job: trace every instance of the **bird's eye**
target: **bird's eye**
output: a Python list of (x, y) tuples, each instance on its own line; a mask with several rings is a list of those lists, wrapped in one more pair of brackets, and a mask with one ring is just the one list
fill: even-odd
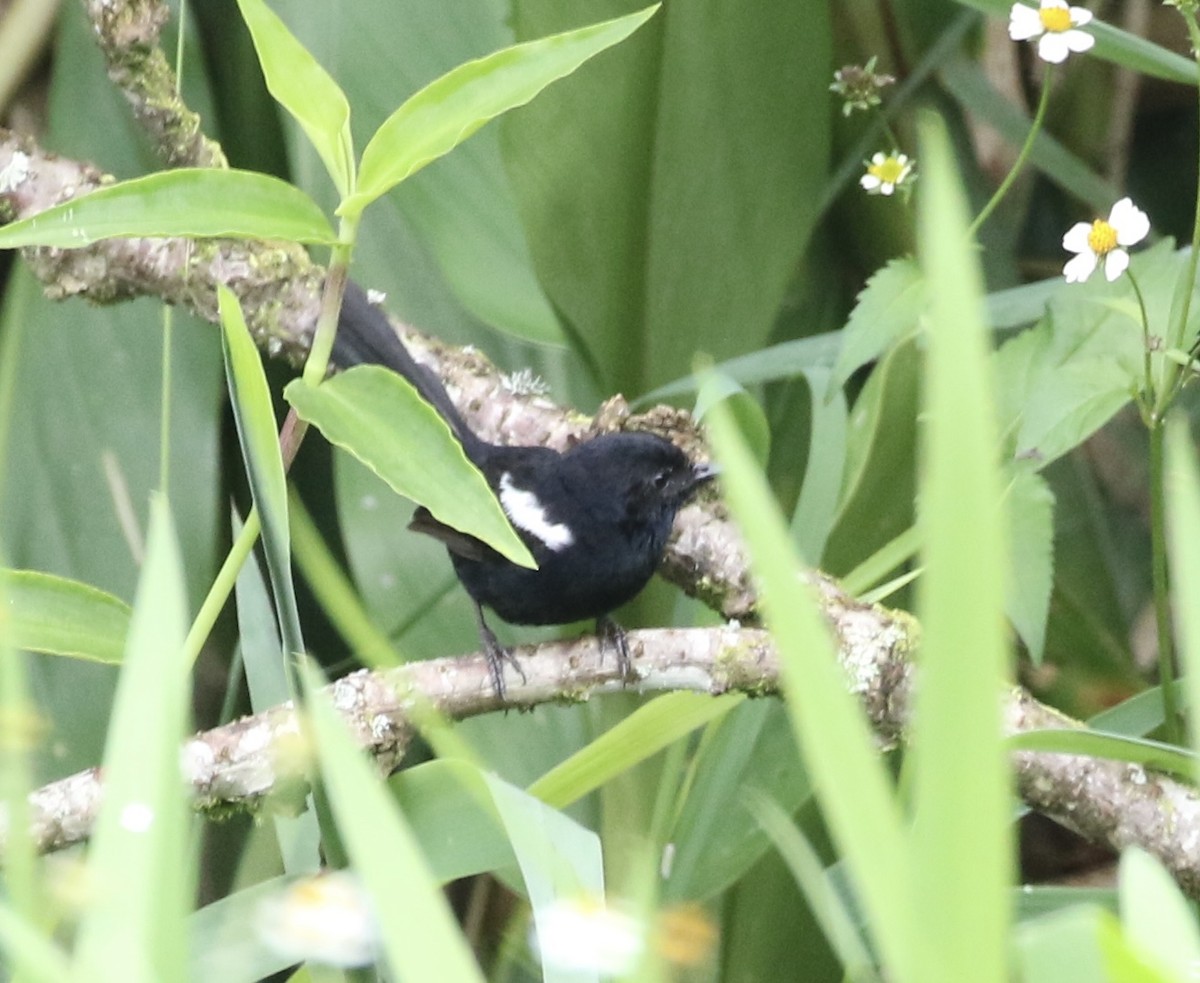
[(661, 489), (665, 488), (669, 480), (670, 474), (667, 470), (661, 470), (655, 474), (653, 481), (654, 484), (657, 489)]

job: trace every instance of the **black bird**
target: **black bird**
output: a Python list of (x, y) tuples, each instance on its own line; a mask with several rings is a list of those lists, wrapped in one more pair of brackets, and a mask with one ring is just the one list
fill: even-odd
[(599, 435), (562, 452), (541, 446), (502, 446), (484, 441), (467, 425), (436, 376), (412, 358), (385, 316), (355, 283), (347, 287), (332, 355), (334, 365), (379, 364), (398, 372), (439, 412), (496, 494), (508, 518), (538, 563), (537, 570), (517, 566), (477, 539), (439, 522), (424, 507), (417, 508), (409, 528), (436, 538), (447, 546), (456, 575), (474, 602), (480, 632), (498, 696), (505, 695), (501, 660), (508, 660), (524, 679), (524, 671), (487, 625), (482, 608), (488, 606), (507, 622), (524, 625), (556, 625), (595, 617), (600, 638), (616, 648), (619, 668), (626, 678), (632, 670), (623, 632), (608, 615), (638, 594), (658, 567), (677, 511), (715, 472), (709, 464), (694, 464), (670, 441), (647, 432)]

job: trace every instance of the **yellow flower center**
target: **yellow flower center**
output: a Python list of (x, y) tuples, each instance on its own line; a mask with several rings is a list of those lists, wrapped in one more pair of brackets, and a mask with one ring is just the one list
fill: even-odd
[(878, 164), (873, 163), (868, 166), (868, 173), (875, 177), (885, 184), (897, 184), (903, 177), (907, 164), (890, 155)]
[(1089, 248), (1098, 256), (1105, 256), (1117, 247), (1117, 231), (1113, 226), (1103, 219), (1097, 219), (1092, 223), (1092, 227), (1088, 234), (1087, 240)]
[(1039, 16), (1045, 30), (1051, 32), (1064, 32), (1070, 29), (1071, 25), (1069, 9), (1064, 7), (1044, 7), (1039, 10)]

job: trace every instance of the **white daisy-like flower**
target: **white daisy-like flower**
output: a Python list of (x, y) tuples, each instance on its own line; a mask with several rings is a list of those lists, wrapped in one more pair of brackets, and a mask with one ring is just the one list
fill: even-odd
[(370, 902), (358, 879), (346, 870), (328, 871), (298, 880), (260, 902), (256, 914), (256, 929), (261, 940), (274, 951), (297, 961), (311, 961), (344, 968), (363, 966), (374, 961), (378, 942), (378, 929)]
[(606, 904), (603, 899), (585, 897), (557, 901), (540, 914), (536, 923), (534, 942), (544, 964), (561, 972), (588, 972), (612, 976), (625, 975), (633, 970), (641, 956), (646, 942), (646, 933), (641, 923), (631, 915)]
[(889, 196), (901, 187), (915, 179), (914, 169), (915, 164), (907, 155), (894, 151), (890, 154), (875, 153), (866, 168), (866, 172), (860, 179), (860, 184), (869, 194)]
[(1010, 10), (1009, 36), (1014, 41), (1038, 40), (1038, 57), (1047, 62), (1056, 64), (1064, 62), (1070, 53), (1087, 51), (1094, 45), (1095, 39), (1091, 34), (1077, 29), (1091, 21), (1092, 13), (1086, 9), (1069, 5), (1063, 0), (1041, 0), (1039, 9), (1034, 9), (1018, 2)]
[(1107, 220), (1099, 218), (1090, 223), (1080, 222), (1073, 226), (1062, 239), (1063, 247), (1076, 255), (1066, 263), (1063, 273), (1068, 283), (1085, 282), (1102, 261), (1107, 281), (1114, 281), (1128, 268), (1130, 259), (1125, 247), (1135, 245), (1147, 236), (1150, 226), (1147, 214), (1134, 205), (1130, 198), (1125, 197), (1114, 204)]

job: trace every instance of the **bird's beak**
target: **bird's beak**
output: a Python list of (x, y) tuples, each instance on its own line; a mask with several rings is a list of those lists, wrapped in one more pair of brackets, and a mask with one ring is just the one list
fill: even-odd
[(720, 469), (714, 462), (702, 462), (693, 465), (692, 471), (693, 487), (697, 487), (715, 478), (720, 473)]

